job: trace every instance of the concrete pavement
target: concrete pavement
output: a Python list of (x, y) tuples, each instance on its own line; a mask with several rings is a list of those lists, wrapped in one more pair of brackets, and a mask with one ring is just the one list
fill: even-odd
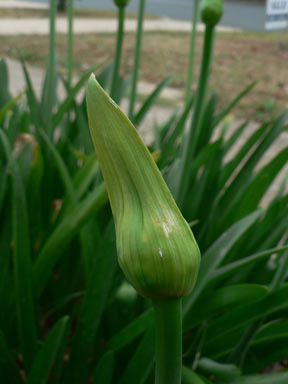
[[(265, 2), (257, 2), (250, 0), (241, 1), (229, 0), (225, 0), (225, 11), (222, 19), (220, 23), (222, 25), (248, 30), (264, 30), (265, 20)], [(191, 21), (193, 10), (193, 0), (146, 0), (146, 10), (147, 14), (156, 15), (173, 19)], [(74, 1), (75, 8), (87, 9), (110, 10), (115, 10), (116, 8), (113, 0), (83, 0), (79, 1)], [(127, 12), (137, 12), (139, 5), (139, 0), (131, 0), (127, 8)], [(36, 5), (41, 4), (47, 4), (49, 0), (28, 0)], [(13, 1), (11, 0), (1, 0), (4, 1)]]
[[(11, 36), (22, 35), (49, 35), (49, 18), (0, 18), (0, 35), (7, 35)], [(97, 33), (116, 33), (117, 29), (117, 20), (110, 18), (74, 18), (74, 33), (78, 34)], [(192, 23), (185, 21), (180, 21), (162, 18), (164, 19), (150, 20), (146, 20), (144, 23), (144, 31), (186, 32), (190, 32), (192, 28)], [(68, 23), (67, 18), (59, 17), (56, 21), (56, 29), (57, 33), (63, 34), (67, 33), (68, 27)], [(132, 32), (136, 31), (137, 25), (137, 21), (132, 19), (125, 19), (125, 32)], [(219, 26), (217, 31), (224, 32), (236, 32), (240, 30), (234, 28)], [(204, 27), (203, 24), (197, 24), (197, 31), (203, 31)]]
[(0, 3), (0, 8), (15, 8), (34, 9), (48, 9), (48, 4), (44, 3), (36, 3), (31, 1), (27, 1), (9, 0), (1, 0)]
[[(0, 35), (49, 35), (49, 18), (38, 18), (32, 17), (26, 18), (1, 18), (1, 11), (0, 14)], [(117, 19), (113, 18), (78, 18), (74, 17), (74, 33), (78, 34), (93, 33), (117, 33)], [(178, 20), (167, 18), (145, 20), (144, 25), (144, 30), (150, 32), (154, 31), (169, 32), (190, 32), (192, 28), (192, 24), (190, 21)], [(0, 0), (0, 9), (5, 8), (48, 9), (47, 4), (43, 3), (14, 0)], [(56, 29), (57, 33), (63, 34), (67, 33), (68, 27), (68, 22), (67, 17), (57, 17), (56, 24)], [(125, 19), (125, 32), (136, 32), (137, 24), (137, 19)], [(241, 30), (223, 26), (218, 26), (217, 30), (221, 32), (236, 32)], [(201, 23), (197, 24), (197, 31), (204, 31), (204, 25)]]

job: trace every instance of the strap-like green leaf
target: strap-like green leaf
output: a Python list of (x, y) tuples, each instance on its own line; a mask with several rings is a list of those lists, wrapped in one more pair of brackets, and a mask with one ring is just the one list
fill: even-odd
[(6, 342), (5, 337), (2, 331), (0, 329), (0, 380), (1, 384), (6, 382), (8, 377), (9, 377), (9, 384), (23, 384), (23, 382), (20, 375), (19, 369), (16, 363)]
[(53, 118), (53, 129), (55, 129), (58, 124), (59, 124), (65, 113), (67, 113), (70, 107), (74, 101), (75, 97), (78, 93), (80, 91), (92, 72), (97, 68), (97, 66), (93, 66), (86, 71), (85, 72), (81, 77), (79, 81), (76, 84), (76, 85), (69, 90), (69, 93), (65, 100), (60, 106), (58, 110)]
[(112, 350), (116, 352), (120, 350), (130, 343), (142, 334), (147, 330), (149, 326), (151, 326), (154, 320), (154, 315), (152, 309), (145, 312), (129, 324), (117, 334), (111, 338), (106, 347), (107, 350)]
[(92, 384), (112, 384), (113, 375), (114, 371), (114, 354), (112, 351), (108, 351), (101, 359), (98, 363), (93, 374), (93, 379), (94, 377)]
[(37, 336), (35, 312), (32, 285), (33, 281), (32, 274), (32, 268), (30, 250), (30, 239), (28, 219), (25, 191), (19, 170), (18, 165), (12, 155), (10, 145), (4, 131), (0, 130), (0, 139), (2, 142), (6, 156), (10, 164), (12, 179), (12, 199), (13, 237), (14, 269), (15, 294), (16, 298), (17, 316), (19, 336), (22, 351), (26, 368), (30, 367), (36, 351), (36, 342)]
[(184, 313), (187, 313), (196, 299), (203, 290), (205, 286), (218, 266), (222, 263), (228, 253), (235, 244), (244, 233), (256, 222), (259, 217), (261, 212), (258, 210), (236, 223), (224, 233), (221, 236), (205, 253), (203, 256), (201, 264), (197, 282), (194, 290), (191, 295), (187, 297), (184, 301)]
[(226, 334), (242, 327), (243, 326), (251, 324), (255, 320), (263, 318), (283, 310), (287, 310), (288, 306), (288, 286), (286, 284), (279, 290), (268, 295), (263, 299), (258, 302), (247, 305), (243, 307), (237, 308), (225, 314), (211, 323), (208, 328), (207, 335), (209, 342), (214, 342), (217, 340), (220, 342), (222, 336)]
[(62, 344), (65, 338), (65, 333), (67, 328), (69, 317), (64, 317), (57, 322), (52, 329), (49, 334), (42, 347), (39, 351), (34, 361), (30, 372), (28, 376), (27, 384), (46, 384), (52, 366), (56, 358), (58, 351)]
[(231, 103), (217, 115), (214, 121), (213, 126), (216, 127), (227, 114), (240, 102), (242, 98), (246, 96), (254, 87), (257, 83), (258, 82), (254, 82), (247, 87), (240, 93), (239, 93)]
[(80, 310), (77, 326), (73, 337), (69, 363), (67, 369), (67, 383), (73, 384), (77, 384), (84, 380), (87, 376), (87, 368), (90, 352), (105, 306), (110, 289), (113, 282), (113, 276), (115, 271), (116, 263), (115, 245), (106, 242), (97, 253), (96, 260), (94, 263), (94, 268), (92, 273), (90, 273), (90, 277)]
[(268, 288), (264, 286), (253, 284), (242, 284), (238, 285), (230, 285), (214, 291), (213, 297), (211, 297), (211, 291), (208, 291), (207, 294), (202, 295), (200, 300), (196, 302), (193, 310), (186, 315), (184, 325), (183, 327), (185, 332), (204, 321), (210, 319), (218, 314), (222, 314), (224, 311), (234, 307), (258, 301), (268, 294)]
[(128, 364), (124, 372), (119, 381), (119, 384), (126, 384), (134, 382), (140, 384), (144, 384), (152, 368), (154, 361), (154, 326), (153, 328), (148, 329), (141, 341), (137, 349), (132, 358)]
[(182, 383), (185, 384), (210, 384), (211, 382), (207, 380), (202, 379), (201, 377), (192, 370), (184, 366), (182, 368)]
[(244, 376), (235, 380), (230, 383), (233, 384), (287, 384), (288, 380), (288, 372), (281, 372), (279, 373), (264, 374), (256, 375), (250, 375)]
[(133, 123), (137, 126), (139, 126), (159, 96), (162, 90), (171, 82), (172, 78), (172, 76), (168, 76), (170, 77), (165, 78), (148, 97), (140, 109), (136, 114), (133, 120)]
[(76, 205), (63, 219), (54, 230), (44, 245), (40, 252), (34, 265), (33, 271), (34, 275), (36, 291), (39, 297), (40, 296), (62, 252), (75, 235), (81, 226), (107, 202), (106, 188), (102, 183), (82, 201)]
[(230, 382), (237, 377), (241, 376), (241, 371), (236, 365), (219, 363), (208, 358), (201, 358), (198, 363), (198, 367), (199, 369), (207, 374), (211, 375), (216, 376), (217, 379), (230, 380), (227, 382)]

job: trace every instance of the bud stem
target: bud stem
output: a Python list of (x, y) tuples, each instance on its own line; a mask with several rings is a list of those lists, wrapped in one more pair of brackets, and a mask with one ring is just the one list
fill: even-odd
[(118, 27), (117, 40), (115, 52), (115, 56), (112, 81), (110, 96), (111, 94), (111, 98), (118, 102), (117, 93), (118, 80), (119, 76), (119, 71), (122, 53), (123, 40), (124, 32), (125, 9), (125, 6), (119, 6), (118, 9)]
[(143, 23), (145, 11), (145, 6), (146, 0), (140, 0), (139, 4), (138, 19), (138, 23), (136, 40), (134, 56), (134, 64), (132, 78), (132, 83), (130, 100), (129, 113), (129, 117), (131, 121), (133, 121), (134, 115), (134, 110), (137, 93), (137, 85), (139, 73), (139, 67), (141, 51), (142, 42), (143, 28)]
[(68, 0), (68, 45), (67, 66), (67, 77), (69, 89), (70, 90), (72, 84), (73, 64), (73, 22), (74, 4), (74, 0)]
[(181, 384), (182, 358), (182, 301), (180, 297), (176, 299), (153, 301), (155, 311), (156, 329), (156, 379), (155, 384)]
[(183, 206), (188, 187), (189, 181), (189, 174), (187, 170), (197, 151), (198, 141), (206, 99), (208, 88), (213, 52), (213, 45), (214, 41), (215, 27), (207, 25), (205, 29), (204, 43), (202, 61), (201, 69), (194, 107), (193, 116), (191, 121), (191, 125), (187, 140), (185, 140), (181, 162), (182, 162), (180, 171), (181, 173), (179, 180), (178, 190), (176, 192), (176, 201), (182, 208)]
[(199, 12), (199, 0), (194, 0), (194, 5), (192, 19), (193, 17), (193, 25), (191, 34), (190, 49), (189, 64), (188, 69), (188, 73), (186, 89), (186, 93), (185, 97), (186, 105), (188, 105), (191, 95), (191, 88), (193, 81), (194, 66), (195, 58), (195, 47), (197, 32), (198, 10)]

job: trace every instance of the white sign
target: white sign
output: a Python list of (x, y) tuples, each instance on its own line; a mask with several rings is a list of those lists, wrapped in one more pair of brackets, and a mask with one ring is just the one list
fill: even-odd
[(265, 26), (267, 30), (272, 30), (283, 29), (288, 28), (288, 0), (267, 0), (266, 21), (266, 22)]

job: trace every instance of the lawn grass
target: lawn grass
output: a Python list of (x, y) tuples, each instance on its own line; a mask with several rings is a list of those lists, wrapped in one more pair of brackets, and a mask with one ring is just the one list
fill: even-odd
[[(253, 81), (258, 81), (257, 86), (245, 99), (234, 112), (236, 117), (264, 121), (275, 116), (288, 105), (288, 36), (284, 33), (256, 33), (242, 32), (240, 33), (218, 33), (215, 46), (215, 56), (211, 81), (211, 91), (216, 91), (219, 96), (219, 108), (225, 106), (236, 94)], [(157, 84), (168, 75), (173, 74), (174, 78), (171, 86), (185, 90), (186, 72), (188, 64), (189, 34), (185, 33), (151, 33), (145, 33), (143, 45), (140, 80)], [(101, 68), (112, 60), (114, 52), (115, 36), (111, 34), (91, 34), (75, 36), (74, 52), (76, 73), (98, 63), (102, 63)], [(48, 37), (36, 36), (32, 38), (28, 36), (5, 37), (1, 37), (0, 55), (16, 58), (20, 55), (24, 56), (27, 62), (33, 65), (43, 67), (48, 53)], [(128, 76), (132, 69), (133, 63), (133, 53), (135, 36), (132, 32), (125, 37), (122, 71)], [(65, 70), (66, 52), (66, 40), (63, 35), (57, 37), (57, 49), (59, 53), (59, 68), (63, 73)], [(196, 89), (197, 76), (199, 72), (201, 55), (201, 47), (203, 35), (199, 33), (196, 46), (196, 75), (194, 79), (193, 89)]]

